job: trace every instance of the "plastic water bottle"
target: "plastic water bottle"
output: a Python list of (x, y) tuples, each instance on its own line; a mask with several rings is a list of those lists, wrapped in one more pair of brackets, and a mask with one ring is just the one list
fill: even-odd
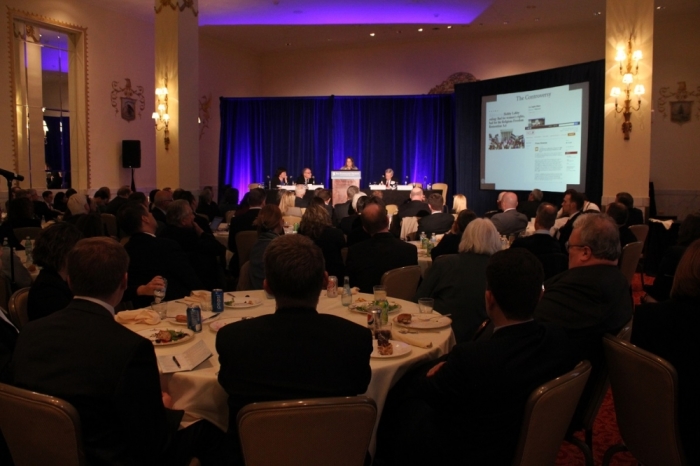
[(344, 306), (349, 306), (352, 302), (352, 290), (351, 292), (349, 277), (345, 275), (343, 289), (341, 297), (341, 304)]
[(427, 252), (430, 252), (437, 244), (437, 240), (435, 232), (434, 234), (433, 232), (427, 246)]
[(26, 263), (29, 264), (33, 263), (33, 259), (32, 254), (33, 246), (31, 238), (27, 236), (24, 244), (26, 257)]

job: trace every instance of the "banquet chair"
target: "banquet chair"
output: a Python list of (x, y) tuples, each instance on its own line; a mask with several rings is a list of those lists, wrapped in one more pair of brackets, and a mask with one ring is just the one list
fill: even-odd
[(431, 186), (433, 190), (441, 190), (442, 192), (443, 201), (445, 205), (447, 204), (447, 200), (448, 186), (446, 183), (435, 183)]
[(403, 239), (409, 237), (409, 234), (417, 232), (418, 228), (418, 217), (404, 217), (401, 222), (401, 229), (399, 238)]
[(119, 232), (115, 215), (107, 213), (102, 213), (101, 217), (103, 225), (110, 237), (117, 239), (119, 238)]
[(643, 244), (642, 253), (641, 253), (637, 269), (641, 271), (642, 275), (642, 283), (644, 283), (644, 269), (643, 265), (645, 258), (644, 250), (645, 242), (649, 232), (649, 225), (645, 224), (639, 224), (637, 225), (632, 225), (628, 228), (635, 236), (637, 240)]
[(411, 301), (415, 295), (421, 276), (421, 267), (416, 265), (397, 268), (390, 270), (384, 273), (379, 284), (384, 285), (388, 297)]
[(21, 331), (23, 326), (28, 322), (27, 307), (27, 302), (29, 287), (25, 287), (18, 290), (11, 295), (8, 302), (8, 311), (10, 319), (17, 329)]
[(73, 466), (86, 464), (83, 450), (80, 419), (78, 413), (72, 405), (61, 399), (0, 383), (0, 419), (0, 427), (7, 443), (15, 465), (36, 465)]
[(249, 272), (250, 266), (250, 261), (247, 261), (241, 266), (237, 285), (236, 290), (239, 291), (244, 291), (251, 290), (252, 286), (250, 280)]
[(513, 466), (537, 466), (554, 464), (567, 429), (591, 371), (591, 364), (587, 361), (582, 361), (573, 370), (542, 385), (531, 394), (526, 403), (520, 435), (513, 462)]
[(621, 272), (627, 279), (629, 284), (631, 285), (641, 254), (643, 246), (643, 242), (633, 242), (627, 244), (623, 249), (619, 261), (619, 267)]
[(363, 466), (377, 416), (377, 408), (373, 399), (363, 396), (353, 396), (252, 403), (243, 407), (238, 414), (237, 419), (241, 447), (246, 466)]
[(678, 416), (678, 378), (675, 368), (667, 361), (630, 343), (612, 336), (606, 336), (603, 341), (606, 358), (610, 369), (610, 377), (618, 425), (623, 444), (611, 446), (605, 453), (602, 464), (607, 466), (615, 453), (628, 450), (640, 464), (652, 465), (679, 466), (687, 464), (679, 435)]
[(398, 212), (398, 206), (395, 204), (388, 204), (390, 205), (386, 205), (386, 210), (388, 215), (392, 216), (397, 214)]
[(42, 227), (22, 227), (18, 228), (14, 228), (13, 231), (17, 239), (22, 242), (28, 237), (30, 237), (32, 241), (35, 241), (37, 237), (42, 230)]
[(242, 265), (249, 260), (252, 247), (257, 241), (258, 235), (257, 231), (241, 231), (236, 234), (236, 245), (238, 257), (238, 263)]
[(4, 309), (8, 309), (9, 302), (12, 292), (11, 280), (4, 272), (0, 271), (0, 307)]

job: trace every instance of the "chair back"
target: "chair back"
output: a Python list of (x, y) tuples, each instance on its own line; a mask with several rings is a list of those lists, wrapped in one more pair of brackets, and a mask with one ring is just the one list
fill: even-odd
[(387, 214), (391, 216), (396, 215), (398, 212), (398, 206), (394, 204), (388, 204), (390, 205), (386, 205)]
[(448, 186), (446, 183), (435, 183), (431, 186), (433, 190), (441, 190), (442, 192), (443, 201), (445, 205), (447, 204), (447, 200)]
[(22, 242), (28, 237), (30, 237), (32, 241), (35, 241), (38, 235), (41, 233), (42, 229), (41, 227), (21, 227), (19, 228), (14, 228), (13, 231), (18, 241)]
[(364, 396), (325, 398), (255, 403), (247, 405), (240, 410), (237, 419), (240, 441), (246, 466), (362, 466), (375, 424), (377, 412), (375, 401)]
[(638, 242), (644, 244), (649, 231), (649, 225), (643, 224), (639, 224), (637, 225), (630, 225), (629, 229), (635, 236)]
[(612, 336), (605, 336), (603, 342), (605, 354), (609, 367), (612, 392), (614, 397), (617, 422), (622, 439), (626, 447), (640, 464), (654, 465), (679, 466), (686, 464), (685, 458), (679, 435), (677, 398), (678, 392), (678, 380), (675, 368), (665, 360), (628, 342)]
[(0, 383), (0, 427), (16, 465), (36, 465), (73, 466), (85, 464), (79, 415), (73, 406), (61, 399)]
[(244, 291), (251, 290), (252, 286), (249, 274), (250, 272), (250, 261), (247, 261), (241, 266), (236, 289), (238, 291)]
[(628, 244), (623, 248), (619, 263), (620, 270), (631, 285), (641, 254), (643, 246), (643, 242), (633, 242)]
[(579, 399), (588, 379), (592, 367), (588, 361), (582, 361), (573, 370), (537, 388), (530, 396), (526, 404), (521, 431), (513, 465), (526, 466), (537, 466), (554, 464), (561, 445)]
[(8, 313), (10, 319), (17, 329), (21, 331), (23, 326), (28, 322), (27, 307), (27, 303), (29, 287), (25, 287), (18, 290), (11, 295), (8, 302)]
[(392, 297), (397, 299), (412, 300), (416, 292), (421, 276), (421, 268), (417, 265), (413, 265), (390, 270), (384, 273), (379, 284), (384, 285), (388, 297)]
[(102, 213), (101, 217), (104, 227), (109, 235), (114, 238), (119, 238), (119, 232), (115, 215), (107, 213)]
[(4, 272), (0, 271), (0, 307), (4, 309), (8, 309), (9, 305), (9, 301), (12, 294), (11, 280)]
[(238, 257), (238, 263), (243, 264), (249, 260), (250, 256), (250, 252), (253, 246), (257, 242), (258, 236), (257, 231), (241, 231), (236, 234), (236, 245)]
[(404, 217), (402, 220), (401, 224), (400, 239), (408, 238), (409, 234), (417, 232), (418, 228), (418, 217)]

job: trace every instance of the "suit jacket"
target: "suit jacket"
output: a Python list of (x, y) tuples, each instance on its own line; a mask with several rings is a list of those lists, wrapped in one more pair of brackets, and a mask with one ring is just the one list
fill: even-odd
[(353, 245), (349, 248), (346, 263), (346, 273), (350, 278), (351, 286), (358, 286), (361, 292), (368, 293), (373, 293), (373, 286), (378, 285), (383, 274), (388, 271), (396, 268), (413, 265), (417, 265), (417, 252), (414, 246), (396, 239), (389, 232), (375, 234), (371, 239)]
[(338, 278), (339, 282), (342, 287), (342, 281), (345, 274), (345, 265), (342, 257), (341, 250), (346, 244), (344, 236), (340, 229), (331, 227), (326, 227), (319, 238), (313, 239), (314, 243), (321, 248), (324, 257), (326, 270), (330, 276), (334, 276)]
[(238, 258), (236, 242), (236, 234), (242, 231), (253, 231), (257, 228), (253, 226), (253, 223), (259, 214), (261, 209), (255, 208), (249, 210), (243, 214), (232, 217), (229, 226), (228, 248), (234, 255), (230, 262), (229, 269), (237, 275), (241, 264), (238, 263)]
[(151, 212), (153, 216), (158, 222), (162, 222), (163, 224), (167, 224), (166, 215), (161, 209), (155, 206)]
[[(560, 328), (531, 321), (502, 328), (495, 332), (489, 340), (457, 344), (443, 359), (446, 363), (431, 377), (426, 376), (427, 369), (435, 365), (434, 361), (407, 375), (389, 394), (379, 429), (379, 447), (386, 443), (400, 445), (389, 455), (395, 459), (391, 464), (490, 465), (511, 465), (519, 437), (525, 404), (530, 394), (540, 385), (571, 370), (575, 364), (567, 350), (566, 334)], [(429, 441), (434, 439), (439, 441), (440, 448), (426, 449), (405, 448), (415, 442)], [(385, 422), (396, 425), (401, 427), (385, 429)]]
[(562, 253), (563, 251), (561, 246), (558, 241), (548, 234), (540, 233), (518, 238), (512, 243), (511, 247), (521, 247), (527, 249), (537, 256), (545, 254), (556, 253)]
[(49, 221), (54, 220), (58, 216), (58, 212), (53, 211), (44, 201), (33, 201), (34, 213), (36, 217), (40, 219), (44, 218), (45, 221)]
[(189, 262), (193, 269), (200, 278), (205, 289), (209, 289), (220, 288), (224, 286), (223, 279), (223, 269), (219, 262), (219, 257), (225, 257), (226, 249), (211, 233), (202, 233), (199, 237), (194, 229), (177, 227), (172, 225), (167, 225), (163, 232), (158, 235), (162, 238), (167, 238), (175, 241), (186, 255)]
[(43, 268), (40, 272), (35, 282), (32, 284), (27, 297), (27, 310), (29, 322), (49, 315), (66, 307), (73, 299), (73, 294), (65, 280), (54, 270), (50, 268)]
[(109, 213), (115, 215), (117, 215), (118, 210), (127, 203), (129, 199), (117, 196), (108, 203), (105, 209), (105, 213)]
[(491, 220), (498, 230), (499, 234), (508, 236), (514, 233), (524, 230), (527, 226), (528, 222), (528, 218), (523, 214), (514, 209), (510, 209), (501, 213), (496, 214), (491, 217)]
[(249, 269), (248, 274), (252, 290), (262, 290), (265, 277), (264, 262), (264, 254), (266, 249), (273, 240), (279, 236), (279, 235), (271, 231), (267, 231), (263, 232), (259, 232), (257, 241), (250, 250)]
[(536, 213), (538, 208), (542, 201), (526, 201), (518, 204), (517, 211), (525, 215), (529, 219), (536, 217)]
[(80, 415), (83, 439), (87, 461), (92, 465), (113, 465), (117, 464), (144, 465), (157, 464), (170, 436), (176, 432), (182, 412), (171, 418), (162, 404), (159, 375), (154, 349), (150, 341), (117, 323), (108, 310), (96, 303), (79, 299), (72, 301), (68, 307), (49, 316), (27, 324), (18, 339), (13, 359), (14, 381), (17, 386), (62, 398), (72, 404)]
[(441, 234), (449, 232), (455, 220), (454, 216), (452, 214), (444, 213), (433, 213), (423, 217), (418, 222), (418, 236), (423, 231), (430, 239), (432, 233)]
[(274, 177), (273, 179), (272, 177), (272, 187), (275, 188), (279, 187), (280, 186), (284, 186), (292, 183), (281, 181), (278, 177)]
[(445, 234), (438, 244), (431, 250), (431, 257), (433, 261), (437, 258), (443, 255), (452, 254), (457, 254), (461, 240), (462, 235), (450, 233)]
[(297, 197), (295, 199), (295, 207), (302, 208), (304, 208), (308, 207), (308, 202), (306, 199)]
[(635, 225), (644, 223), (644, 218), (643, 214), (641, 210), (633, 207), (633, 208), (628, 210), (628, 217), (627, 226)]
[(347, 201), (340, 204), (335, 204), (334, 208), (336, 219), (338, 225), (345, 217), (349, 216), (349, 209), (352, 203), (351, 201)]
[(570, 237), (573, 230), (573, 224), (578, 217), (583, 212), (579, 211), (572, 215), (569, 219), (564, 226), (559, 229), (559, 234), (558, 239), (562, 248), (562, 250), (566, 250), (566, 244)]
[(128, 274), (128, 288), (124, 296), (124, 301), (131, 301), (136, 308), (148, 306), (153, 300), (153, 296), (136, 296), (137, 287), (151, 281), (155, 276), (159, 275), (167, 279), (168, 283), (165, 299), (170, 300), (179, 299), (189, 295), (192, 290), (203, 289), (204, 285), (199, 277), (188, 261), (186, 255), (175, 241), (167, 238), (157, 238), (145, 233), (137, 233), (131, 236), (125, 247), (130, 259)]
[(316, 184), (315, 177), (312, 176), (308, 181), (305, 179), (303, 175), (301, 175), (297, 177), (295, 181), (295, 184)]
[(406, 217), (414, 217), (418, 216), (421, 217), (430, 215), (430, 209), (426, 202), (416, 200), (412, 200), (399, 206), (397, 214), (392, 217), (392, 220), (390, 230), (395, 237), (400, 237), (402, 219)]
[[(216, 348), (221, 366), (218, 378), (220, 384), (228, 394), (229, 418), (234, 421), (238, 412), (244, 405), (254, 402), (303, 398), (341, 396), (354, 396), (365, 392), (371, 377), (369, 360), (372, 349), (372, 333), (366, 328), (336, 316), (317, 313), (313, 308), (280, 308), (273, 314), (239, 322), (226, 326), (219, 331), (216, 338)], [(236, 422), (229, 422), (229, 430), (233, 442), (238, 443)]]
[(700, 353), (700, 342), (696, 334), (700, 323), (699, 302), (688, 298), (673, 298), (665, 302), (640, 305), (635, 312), (631, 342), (636, 345), (666, 360), (675, 367), (678, 377), (678, 408), (680, 435), (690, 464), (700, 464), (700, 455), (694, 447), (700, 443), (700, 426), (697, 421), (700, 416), (700, 365), (697, 360)]
[(417, 291), (415, 297), (415, 301), (423, 297), (432, 297), (435, 301), (434, 307), (435, 311), (444, 314), (451, 313), (452, 326), (457, 342), (470, 341), (481, 323), (487, 318), (484, 295), (486, 287), (485, 269), (490, 256), (482, 254), (466, 253), (462, 253), (444, 257), (434, 262)]

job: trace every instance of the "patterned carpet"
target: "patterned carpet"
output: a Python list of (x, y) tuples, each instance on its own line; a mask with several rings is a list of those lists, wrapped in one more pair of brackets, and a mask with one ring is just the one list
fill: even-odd
[[(594, 462), (596, 466), (601, 465), (605, 453), (609, 447), (621, 443), (621, 439), (617, 425), (612, 394), (608, 391), (594, 424), (593, 435), (593, 450)], [(585, 466), (584, 457), (578, 448), (568, 442), (564, 442), (559, 452), (556, 463), (557, 466)], [(614, 456), (610, 464), (614, 466), (636, 466), (637, 462), (629, 452), (621, 452)], [(643, 291), (640, 273), (635, 275), (632, 286), (635, 305), (639, 304)], [(653, 284), (653, 277), (645, 276), (645, 285)], [(579, 432), (579, 438), (583, 439), (583, 433)]]

